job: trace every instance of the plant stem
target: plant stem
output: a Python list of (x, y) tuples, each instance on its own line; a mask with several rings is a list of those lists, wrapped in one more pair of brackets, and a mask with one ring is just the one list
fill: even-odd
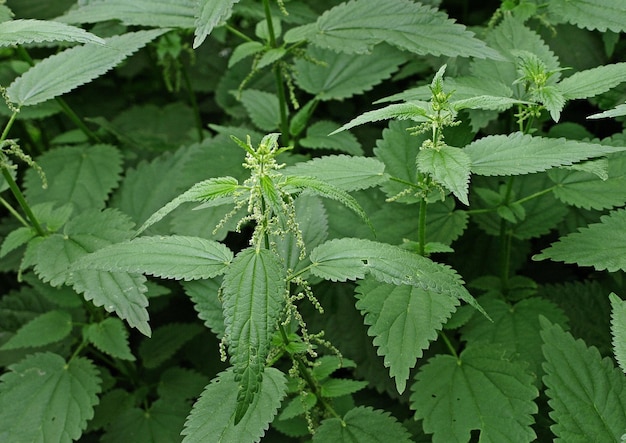
[(30, 226), (26, 220), (7, 202), (4, 198), (0, 197), (0, 204), (2, 204), (19, 222), (26, 227), (30, 227)]
[(446, 332), (440, 331), (439, 330), (438, 334), (442, 339), (446, 345), (446, 346), (452, 355), (453, 355), (458, 361), (459, 357), (455, 349), (445, 333)]
[(422, 198), (420, 202), (419, 215), (418, 235), (419, 251), (418, 251), (421, 256), (425, 256), (426, 232), (426, 219), (427, 203), (425, 198)]

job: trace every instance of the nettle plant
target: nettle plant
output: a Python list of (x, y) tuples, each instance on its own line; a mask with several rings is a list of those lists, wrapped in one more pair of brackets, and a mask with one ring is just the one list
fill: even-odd
[[(626, 430), (626, 303), (622, 301), (626, 220), (626, 137), (622, 131), (626, 64), (620, 61), (626, 10), (619, 0), (504, 1), (496, 11), (474, 6), (479, 22), (461, 17), (481, 38), (447, 16), (440, 1), (368, 0), (306, 2), (255, 0), (109, 0), (42, 2), (22, 0), (0, 6), (0, 83), (7, 106), (0, 144), (1, 237), (0, 342), (0, 441), (206, 442), (307, 441), (327, 442), (490, 441), (623, 441)], [(572, 54), (572, 47), (595, 48), (587, 54)]]

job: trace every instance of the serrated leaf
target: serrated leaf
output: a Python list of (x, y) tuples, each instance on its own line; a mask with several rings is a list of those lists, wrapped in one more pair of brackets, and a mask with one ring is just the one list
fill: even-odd
[(114, 317), (110, 317), (100, 322), (88, 325), (84, 330), (84, 334), (87, 340), (99, 350), (115, 358), (125, 360), (134, 361), (135, 359), (130, 349), (128, 338), (128, 333), (122, 321)]
[(313, 443), (320, 443), (330, 442), (337, 443), (349, 443), (353, 442), (366, 443), (387, 443), (391, 441), (399, 443), (408, 443), (412, 441), (408, 432), (390, 413), (368, 407), (361, 406), (352, 409), (346, 413), (343, 419), (335, 418), (323, 420), (313, 437)]
[(197, 0), (196, 7), (195, 18), (196, 16), (193, 49), (198, 48), (215, 27), (229, 18), (232, 12), (233, 5), (239, 2), (239, 0), (220, 0), (216, 2), (215, 0)]
[(403, 53), (386, 45), (375, 46), (370, 54), (346, 54), (315, 47), (309, 48), (308, 53), (310, 59), (323, 62), (325, 64), (315, 63), (302, 59), (296, 59), (295, 64), (296, 74), (295, 79), (299, 87), (313, 95), (321, 101), (346, 99), (369, 90), (391, 76), (406, 59)]
[(366, 189), (377, 185), (384, 180), (384, 171), (385, 167), (383, 163), (374, 158), (368, 157), (358, 157), (343, 155), (331, 155), (317, 158), (306, 162), (300, 162), (283, 170), (283, 174), (287, 176), (299, 176), (312, 177), (329, 185), (348, 192), (357, 190)]
[(549, 415), (556, 422), (550, 428), (557, 437), (556, 441), (572, 442), (607, 441), (619, 442), (626, 428), (626, 387), (624, 374), (614, 366), (610, 358), (602, 358), (597, 349), (593, 347), (587, 347), (582, 340), (575, 340), (572, 335), (564, 331), (557, 325), (553, 325), (545, 319), (541, 319), (541, 335), (544, 341), (543, 352), (546, 360), (543, 366), (546, 373), (543, 378), (548, 398), (548, 403), (552, 409)]
[(594, 0), (552, 0), (547, 4), (549, 13), (553, 14), (566, 21), (574, 24), (582, 28), (586, 28), (592, 30), (596, 29), (600, 31), (604, 32), (608, 29), (615, 32), (621, 32), (626, 31), (626, 5), (620, 0), (603, 0), (601, 3)]
[(94, 23), (112, 20), (118, 20), (127, 26), (135, 25), (153, 27), (176, 27), (190, 29), (195, 27), (196, 0), (93, 0), (69, 11), (64, 15), (56, 18), (57, 21), (69, 23)]
[[(576, 99), (581, 99), (595, 96), (601, 94), (626, 81), (626, 63), (617, 63), (609, 65), (603, 66), (577, 72), (562, 80), (557, 86), (559, 91), (563, 94), (564, 98), (569, 100)], [(626, 19), (626, 7), (624, 13)]]
[(42, 189), (39, 177), (32, 168), (27, 171), (25, 179), (25, 194), (30, 204), (36, 204), (48, 202), (64, 203), (71, 202), (77, 211), (82, 211), (93, 208), (102, 209), (110, 192), (117, 184), (120, 178), (122, 158), (118, 149), (110, 145), (101, 144), (90, 146), (75, 146), (59, 147), (45, 153), (37, 159), (38, 164), (42, 167), (48, 178), (48, 189)]
[(4, 239), (0, 248), (0, 258), (4, 257), (10, 252), (29, 242), (32, 239), (38, 235), (35, 230), (29, 227), (20, 227), (9, 233)]
[(230, 68), (237, 63), (242, 60), (250, 56), (258, 53), (263, 51), (265, 47), (261, 42), (255, 41), (251, 41), (249, 42), (245, 42), (235, 47), (229, 59), (228, 66)]
[(367, 53), (378, 43), (384, 42), (420, 55), (430, 54), (435, 55), (499, 58), (498, 54), (475, 37), (473, 33), (466, 30), (465, 26), (457, 24), (444, 13), (433, 8), (406, 0), (393, 0), (382, 2), (375, 0), (355, 0), (340, 4), (321, 15), (315, 23), (289, 30), (285, 35), (285, 42), (292, 43), (303, 40), (307, 40), (317, 46), (345, 53)]
[(173, 367), (165, 370), (161, 375), (157, 389), (160, 398), (172, 401), (195, 399), (199, 397), (207, 382), (207, 376), (195, 370), (178, 367)]
[(80, 438), (89, 420), (93, 417), (94, 412), (93, 407), (98, 401), (97, 395), (100, 391), (100, 380), (98, 371), (91, 361), (82, 357), (75, 357), (67, 363), (61, 356), (51, 353), (39, 353), (28, 356), (20, 362), (9, 367), (9, 371), (0, 377), (0, 441), (18, 442), (52, 441), (62, 443), (69, 443)]
[(60, 341), (69, 335), (72, 329), (72, 319), (70, 314), (65, 311), (55, 310), (41, 314), (20, 327), (14, 335), (0, 347), (0, 350), (7, 350), (42, 346)]
[(518, 132), (508, 135), (487, 136), (472, 143), (463, 150), (469, 155), (471, 163), (471, 170), (474, 174), (491, 176), (498, 175), (518, 175), (544, 171), (553, 167), (572, 164), (584, 160), (626, 150), (624, 147), (614, 147), (591, 143), (568, 140), (562, 138), (556, 139), (526, 135)]
[(326, 398), (339, 397), (357, 392), (365, 388), (369, 383), (368, 381), (364, 381), (348, 379), (331, 378), (322, 382), (320, 387), (321, 389), (321, 395)]
[(611, 304), (612, 313), (611, 318), (611, 333), (613, 338), (612, 342), (614, 355), (622, 371), (626, 373), (626, 303), (615, 294), (611, 293), (609, 297)]
[(429, 174), (434, 180), (442, 185), (449, 190), (465, 205), (469, 205), (468, 197), (470, 173), (470, 158), (464, 150), (449, 146), (444, 146), (438, 149), (424, 149), (420, 150), (417, 156), (417, 167), (421, 172)]
[(255, 126), (264, 131), (268, 132), (275, 131), (279, 126), (281, 120), (280, 115), (280, 109), (278, 97), (274, 94), (263, 91), (251, 89), (247, 89), (241, 92), (241, 101)]
[(73, 268), (77, 270), (88, 269), (96, 269), (102, 271), (140, 273), (166, 278), (181, 280), (189, 280), (211, 278), (223, 273), (233, 257), (232, 252), (223, 244), (210, 240), (197, 237), (179, 236), (147, 236), (138, 238), (122, 243), (114, 244), (101, 249), (88, 256), (84, 257)]
[(258, 394), (254, 398), (247, 412), (238, 424), (234, 424), (235, 411), (238, 403), (237, 396), (238, 383), (232, 369), (220, 373), (206, 388), (196, 403), (187, 419), (182, 435), (184, 435), (183, 443), (255, 443), (261, 439), (280, 406), (281, 402), (287, 391), (287, 381), (285, 375), (275, 368), (267, 368), (260, 386)]
[(200, 325), (191, 323), (169, 323), (154, 330), (153, 335), (148, 339), (144, 339), (139, 347), (138, 352), (144, 367), (151, 369), (157, 368), (176, 353), (179, 349), (189, 341), (202, 332), (202, 328)]
[(356, 306), (364, 316), (365, 324), (369, 325), (368, 334), (374, 338), (373, 343), (378, 349), (377, 353), (384, 357), (384, 365), (389, 368), (390, 377), (394, 377), (397, 391), (402, 394), (406, 387), (410, 369), (414, 367), (418, 358), (422, 356), (429, 343), (437, 338), (437, 333), (459, 304), (458, 299), (451, 297), (442, 297), (439, 293), (428, 291), (412, 286), (398, 286), (377, 282), (372, 279), (360, 281), (356, 290), (357, 300)]
[(416, 410), (415, 419), (423, 419), (424, 431), (433, 435), (432, 440), (435, 443), (465, 442), (470, 440), (472, 430), (480, 430), (480, 441), (489, 442), (503, 441), (512, 442), (531, 442), (537, 437), (531, 426), (534, 422), (532, 415), (537, 413), (537, 406), (533, 401), (538, 395), (538, 390), (532, 385), (533, 377), (525, 371), (521, 365), (506, 359), (502, 351), (492, 347), (479, 347), (473, 346), (465, 349), (458, 359), (450, 355), (441, 354), (429, 360), (427, 364), (421, 367), (412, 386), (411, 407)]
[(354, 135), (348, 132), (341, 133), (331, 136), (327, 135), (339, 128), (339, 125), (329, 121), (319, 121), (307, 127), (306, 136), (300, 140), (300, 145), (307, 148), (314, 149), (327, 149), (339, 151), (356, 156), (363, 156), (363, 150), (360, 143)]
[(165, 30), (152, 30), (132, 32), (106, 39), (104, 45), (86, 45), (70, 48), (45, 59), (30, 69), (11, 83), (7, 89), (8, 99), (20, 106), (28, 106), (37, 104), (66, 93), (98, 77), (113, 68), (126, 58), (144, 46), (152, 40), (165, 32)]
[(616, 117), (620, 117), (626, 115), (626, 104), (620, 104), (614, 108), (603, 112), (594, 114), (587, 117), (588, 119), (611, 118)]
[(322, 278), (333, 281), (342, 281), (360, 279), (364, 278), (366, 274), (371, 274), (376, 280), (397, 285), (401, 284), (415, 286), (425, 290), (443, 294), (463, 300), (483, 312), (476, 302), (463, 286), (463, 282), (456, 272), (445, 265), (436, 263), (426, 258), (395, 246), (363, 239), (349, 238), (343, 238), (325, 242), (314, 249), (310, 255), (312, 273)]
[(233, 423), (238, 424), (254, 400), (256, 394), (261, 385), (266, 360), (271, 344), (271, 338), (277, 327), (277, 321), (285, 304), (286, 272), (279, 258), (270, 250), (249, 248), (238, 253), (225, 273), (222, 285), (223, 306), (229, 352), (234, 369), (235, 379), (238, 383), (237, 406)]
[(25, 43), (42, 42), (55, 42), (59, 41), (85, 43), (103, 44), (106, 42), (101, 38), (80, 28), (64, 24), (51, 21), (29, 19), (27, 20), (13, 20), (2, 23), (0, 27), (0, 47), (20, 45)]
[(222, 304), (219, 298), (219, 289), (221, 285), (221, 280), (209, 279), (203, 279), (201, 280), (187, 281), (182, 284), (186, 294), (188, 295), (194, 304), (194, 308), (198, 313), (198, 317), (204, 321), (204, 325), (210, 329), (217, 337), (221, 339), (225, 331), (224, 319), (222, 309)]
[[(464, 99), (456, 100), (452, 100), (451, 104), (455, 110), (470, 109), (502, 110), (508, 109), (515, 104), (523, 104), (527, 102), (508, 97), (504, 97), (485, 95), (479, 95)], [(455, 91), (453, 97), (457, 97), (458, 91), (451, 85), (451, 89)]]
[(429, 120), (426, 117), (426, 109), (428, 109), (429, 104), (426, 102), (411, 101), (406, 103), (392, 104), (380, 109), (368, 111), (353, 119), (351, 121), (329, 134), (333, 135), (340, 132), (363, 124), (385, 120), (395, 119), (400, 120), (411, 120), (417, 122), (425, 122)]
[(561, 261), (567, 263), (575, 263), (581, 266), (592, 266), (597, 270), (606, 270), (613, 272), (620, 270), (626, 270), (626, 210), (621, 209), (601, 217), (600, 222), (592, 224), (564, 237), (532, 258), (536, 260), (550, 259), (554, 261)]

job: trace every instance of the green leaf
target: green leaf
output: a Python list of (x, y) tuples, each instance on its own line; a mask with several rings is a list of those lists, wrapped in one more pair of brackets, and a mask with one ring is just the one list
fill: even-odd
[(285, 375), (275, 368), (267, 368), (259, 388), (258, 394), (254, 397), (248, 410), (239, 423), (235, 424), (234, 419), (238, 405), (237, 394), (238, 384), (234, 371), (230, 369), (219, 374), (206, 388), (196, 403), (187, 419), (182, 435), (184, 435), (183, 443), (237, 443), (258, 442), (264, 434), (276, 414), (281, 402), (287, 391), (287, 381)]
[(260, 42), (256, 41), (250, 41), (242, 43), (236, 47), (234, 49), (229, 59), (228, 66), (230, 68), (240, 61), (252, 55), (262, 52), (265, 48), (264, 44)]
[(482, 311), (476, 302), (463, 286), (463, 282), (456, 272), (445, 265), (436, 263), (426, 258), (395, 246), (363, 239), (349, 238), (343, 238), (325, 242), (314, 249), (310, 255), (312, 273), (327, 280), (338, 281), (361, 279), (368, 273), (379, 281), (396, 285), (411, 285), (425, 290), (443, 294), (463, 300)]
[(605, 441), (619, 442), (626, 428), (626, 387), (624, 374), (614, 366), (609, 357), (603, 359), (595, 347), (587, 347), (581, 339), (577, 340), (558, 326), (550, 324), (545, 318), (541, 320), (541, 335), (544, 341), (543, 351), (546, 361), (543, 366), (546, 374), (543, 378), (548, 398), (548, 403), (552, 409), (549, 416), (556, 422), (550, 428), (557, 437), (556, 441), (576, 442)]
[(10, 252), (29, 242), (29, 241), (37, 236), (37, 232), (33, 228), (27, 227), (20, 227), (9, 233), (4, 239), (0, 248), (0, 258), (4, 257)]
[(474, 347), (467, 347), (458, 359), (450, 355), (440, 354), (431, 359), (416, 375), (416, 381), (412, 388), (411, 407), (416, 410), (415, 419), (423, 419), (424, 432), (434, 434), (431, 441), (445, 443), (470, 441), (471, 430), (480, 430), (480, 441), (491, 442), (501, 441), (514, 442), (531, 442), (537, 437), (531, 426), (534, 421), (532, 415), (537, 413), (537, 406), (533, 401), (538, 395), (538, 390), (532, 385), (533, 377), (525, 371), (522, 366), (507, 359), (501, 350), (491, 347)]
[(189, 280), (211, 278), (223, 273), (233, 257), (232, 252), (221, 243), (197, 237), (177, 236), (147, 236), (116, 244), (103, 248), (84, 258), (74, 266), (74, 269), (96, 269), (102, 271), (140, 273), (165, 278), (181, 280)]
[(6, 350), (42, 346), (62, 340), (70, 334), (72, 329), (72, 319), (70, 314), (65, 311), (55, 310), (42, 314), (31, 320), (18, 329), (14, 336), (13, 336), (0, 347), (0, 350)]
[(155, 329), (151, 338), (142, 340), (138, 351), (144, 367), (151, 369), (157, 368), (175, 354), (179, 349), (196, 336), (201, 333), (203, 329), (200, 325), (193, 323), (186, 324), (182, 323), (170, 323)]
[[(595, 68), (577, 72), (562, 80), (557, 86), (560, 92), (563, 94), (564, 98), (569, 100), (576, 99), (581, 99), (595, 96), (601, 94), (626, 81), (626, 63), (616, 63), (611, 65), (601, 66)], [(624, 13), (626, 19), (626, 7)]]
[(7, 89), (7, 94), (10, 100), (20, 106), (30, 106), (64, 94), (100, 76), (116, 66), (123, 60), (144, 46), (152, 40), (165, 32), (165, 30), (152, 30), (132, 32), (106, 39), (104, 45), (87, 45), (70, 48), (49, 57), (37, 64), (15, 80)]
[(59, 147), (45, 153), (37, 159), (38, 164), (42, 167), (48, 178), (48, 189), (42, 189), (39, 177), (32, 168), (27, 171), (25, 179), (25, 194), (30, 204), (35, 204), (49, 202), (64, 203), (71, 202), (77, 211), (82, 211), (93, 208), (102, 209), (111, 191), (117, 184), (120, 178), (122, 160), (120, 150), (110, 145), (94, 145), (90, 146), (75, 146)]
[(329, 185), (348, 192), (374, 187), (384, 180), (384, 164), (374, 158), (366, 157), (357, 157), (345, 155), (330, 155), (316, 158), (306, 162), (300, 162), (283, 170), (283, 174), (287, 176), (298, 176), (311, 177), (324, 182)]
[(592, 266), (597, 270), (607, 270), (612, 273), (618, 270), (626, 271), (626, 210), (621, 209), (602, 216), (599, 223), (595, 223), (559, 239), (560, 240), (533, 257), (534, 260), (550, 259), (567, 263), (575, 263), (580, 266)]
[(135, 359), (130, 349), (128, 338), (128, 332), (122, 321), (114, 317), (110, 317), (100, 322), (88, 325), (84, 330), (84, 335), (89, 342), (99, 350), (115, 358), (125, 360), (134, 361)]
[(254, 400), (255, 396), (261, 385), (265, 364), (271, 345), (271, 338), (277, 327), (277, 322), (285, 303), (286, 273), (279, 258), (270, 250), (249, 248), (239, 253), (228, 268), (224, 276), (222, 287), (223, 306), (228, 346), (234, 368), (235, 380), (238, 384), (237, 407), (233, 423), (238, 424)]
[(610, 118), (614, 117), (618, 117), (626, 115), (626, 104), (620, 104), (614, 108), (603, 112), (594, 114), (587, 117), (589, 119)]
[(321, 396), (328, 398), (339, 397), (357, 392), (365, 388), (369, 383), (368, 381), (364, 381), (348, 379), (343, 379), (331, 378), (321, 383)]
[(136, 236), (152, 225), (159, 221), (183, 203), (197, 201), (215, 201), (216, 204), (232, 202), (230, 198), (239, 187), (238, 181), (234, 178), (230, 177), (220, 177), (209, 179), (195, 184), (189, 189), (172, 200), (149, 217), (137, 231)]
[(434, 55), (499, 58), (498, 54), (475, 37), (473, 33), (466, 30), (465, 26), (457, 24), (444, 13), (433, 8), (406, 0), (391, 0), (383, 2), (375, 0), (355, 0), (338, 5), (322, 14), (315, 23), (289, 30), (285, 35), (285, 41), (291, 44), (305, 39), (317, 46), (345, 53), (365, 53), (371, 51), (374, 45), (384, 42), (419, 55), (430, 54)]
[(0, 47), (21, 45), (25, 43), (42, 42), (55, 42), (59, 41), (70, 42), (104, 44), (106, 42), (101, 38), (80, 28), (64, 24), (51, 21), (27, 19), (29, 20), (15, 20), (4, 22), (0, 30)]
[(61, 356), (50, 353), (38, 353), (28, 356), (20, 362), (9, 367), (9, 371), (0, 376), (0, 440), (7, 442), (19, 442), (52, 441), (62, 443), (69, 443), (80, 438), (89, 420), (93, 417), (94, 412), (93, 407), (98, 401), (97, 395), (100, 391), (100, 380), (97, 369), (89, 360), (82, 357), (75, 357), (67, 363)]
[(526, 135), (518, 132), (508, 135), (487, 136), (472, 143), (464, 149), (471, 159), (471, 171), (476, 174), (492, 176), (497, 175), (518, 175), (544, 171), (556, 166), (569, 165), (584, 160), (626, 150), (622, 147), (614, 147), (591, 143), (568, 140), (562, 138), (556, 139)]
[(269, 132), (274, 131), (279, 128), (280, 120), (280, 108), (278, 98), (275, 94), (257, 90), (248, 89), (241, 92), (241, 101), (255, 126), (264, 131)]
[(337, 134), (331, 136), (327, 135), (339, 128), (339, 125), (329, 121), (319, 121), (307, 127), (306, 136), (300, 140), (300, 146), (311, 149), (326, 149), (339, 151), (356, 156), (363, 156), (363, 150), (360, 143), (354, 135), (348, 132)]
[(601, 3), (594, 0), (552, 0), (547, 4), (549, 13), (580, 27), (592, 30), (596, 29), (600, 31), (604, 32), (608, 29), (615, 32), (621, 32), (626, 31), (626, 5), (620, 0), (603, 0)]
[(56, 18), (57, 21), (69, 23), (94, 23), (112, 20), (118, 20), (129, 26), (135, 25), (153, 27), (176, 27), (188, 29), (195, 28), (195, 21), (197, 2), (193, 0), (93, 0), (69, 11), (64, 15)]
[(386, 45), (379, 45), (374, 48), (370, 54), (346, 54), (316, 47), (309, 48), (308, 53), (311, 60), (319, 61), (315, 63), (302, 59), (297, 59), (295, 63), (296, 74), (295, 79), (299, 87), (313, 95), (321, 101), (334, 100), (342, 100), (370, 90), (375, 86), (391, 76), (406, 59), (403, 53)]
[(626, 303), (615, 294), (611, 293), (609, 297), (611, 304), (612, 311), (611, 320), (611, 333), (613, 338), (612, 343), (615, 357), (622, 371), (626, 373)]
[(160, 398), (174, 401), (181, 400), (197, 399), (207, 383), (207, 376), (194, 370), (177, 367), (173, 367), (165, 370), (161, 375), (157, 389)]
[(444, 146), (439, 149), (424, 149), (420, 150), (417, 156), (417, 167), (421, 172), (429, 174), (434, 180), (442, 185), (449, 190), (465, 205), (469, 205), (468, 197), (470, 173), (470, 158), (464, 150), (457, 148), (448, 146)]
[(219, 338), (223, 337), (225, 331), (224, 318), (222, 310), (222, 304), (219, 297), (219, 289), (222, 282), (214, 279), (205, 279), (201, 280), (187, 281), (182, 283), (185, 292), (190, 298), (194, 304), (194, 308), (198, 313), (198, 317), (204, 321), (204, 325), (210, 329)]
[(333, 131), (330, 136), (350, 128), (368, 123), (391, 119), (404, 120), (411, 120), (417, 122), (425, 122), (429, 120), (426, 117), (426, 110), (429, 106), (427, 102), (422, 102), (413, 101), (405, 103), (392, 104), (380, 109), (366, 112), (355, 118), (348, 123)]
[[(220, 0), (216, 2), (215, 0), (197, 0), (196, 5), (195, 37), (193, 44), (193, 49), (197, 49), (204, 41), (214, 28), (229, 18), (232, 12), (233, 5), (239, 2), (239, 0)], [(152, 11), (152, 8), (148, 10)]]
[(437, 333), (459, 304), (458, 299), (451, 297), (443, 297), (438, 293), (411, 286), (402, 285), (398, 286), (377, 282), (371, 278), (359, 282), (356, 292), (357, 300), (356, 306), (364, 316), (365, 324), (369, 325), (368, 335), (374, 337), (373, 344), (378, 347), (378, 354), (384, 356), (384, 363), (396, 383), (396, 388), (401, 395), (405, 391), (410, 369), (414, 367), (418, 358), (422, 357), (424, 349), (437, 338)]
[(313, 437), (313, 443), (323, 443), (327, 442), (340, 443), (350, 443), (354, 442), (365, 443), (387, 443), (392, 441), (399, 443), (408, 443), (412, 441), (408, 432), (390, 413), (367, 407), (361, 406), (349, 410), (342, 419), (334, 418), (323, 420)]

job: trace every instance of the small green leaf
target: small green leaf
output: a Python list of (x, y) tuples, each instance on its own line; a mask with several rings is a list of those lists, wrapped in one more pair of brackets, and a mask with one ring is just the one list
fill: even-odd
[(458, 148), (448, 146), (444, 146), (438, 149), (424, 149), (420, 150), (417, 156), (417, 166), (420, 171), (428, 174), (439, 183), (449, 190), (465, 205), (469, 205), (468, 197), (470, 173), (470, 159), (466, 152)]
[(6, 350), (42, 346), (62, 340), (70, 334), (72, 329), (72, 319), (70, 314), (65, 311), (56, 310), (43, 313), (22, 326), (13, 336), (0, 347), (0, 350)]
[(324, 397), (339, 397), (357, 392), (367, 387), (369, 383), (368, 381), (364, 381), (348, 379), (343, 379), (331, 378), (321, 383), (321, 395)]
[(235, 48), (232, 53), (229, 59), (228, 66), (230, 68), (240, 61), (250, 56), (258, 53), (263, 51), (265, 47), (262, 43), (255, 41), (251, 41), (242, 43)]
[(626, 385), (624, 375), (607, 356), (603, 359), (595, 347), (587, 347), (582, 340), (576, 340), (570, 334), (543, 318), (541, 322), (541, 335), (544, 341), (543, 350), (546, 361), (543, 366), (546, 373), (542, 379), (547, 388), (548, 403), (552, 409), (549, 416), (555, 421), (551, 428), (559, 441), (586, 443), (592, 441), (620, 442), (626, 428)]
[(348, 123), (333, 131), (330, 136), (350, 128), (368, 123), (391, 119), (404, 120), (411, 120), (417, 122), (425, 122), (429, 120), (426, 117), (426, 109), (428, 109), (429, 104), (426, 102), (411, 101), (406, 103), (392, 104), (380, 109), (366, 112), (355, 118)]
[(86, 45), (67, 49), (62, 52), (49, 57), (40, 62), (14, 81), (7, 89), (7, 94), (10, 100), (20, 106), (30, 106), (64, 94), (98, 77), (113, 68), (126, 58), (144, 46), (152, 40), (165, 32), (164, 29), (151, 30), (132, 32), (106, 39), (104, 45)]
[(234, 420), (235, 425), (239, 423), (252, 403), (261, 385), (266, 361), (271, 345), (271, 338), (277, 327), (277, 322), (285, 303), (286, 273), (279, 258), (271, 250), (248, 248), (237, 254), (225, 273), (222, 285), (223, 306), (229, 352), (234, 369), (235, 380), (238, 384), (237, 405)]
[(615, 294), (611, 293), (609, 296), (612, 310), (611, 321), (611, 333), (613, 338), (612, 343), (615, 357), (622, 371), (626, 373), (626, 303)]
[(7, 46), (14, 46), (26, 43), (41, 42), (55, 42), (59, 41), (85, 43), (105, 44), (103, 39), (80, 28), (64, 24), (51, 21), (27, 19), (29, 20), (13, 20), (2, 23), (0, 30), (0, 47)]
[(165, 370), (161, 375), (157, 389), (160, 398), (173, 401), (195, 399), (199, 397), (207, 382), (207, 376), (195, 370), (178, 367), (173, 367)]
[(532, 258), (536, 260), (550, 259), (554, 261), (561, 261), (567, 263), (575, 263), (581, 266), (592, 266), (597, 270), (607, 270), (612, 273), (618, 270), (626, 271), (626, 210), (621, 209), (601, 217), (600, 222), (592, 224), (564, 237)]
[(339, 443), (350, 443), (354, 442), (365, 443), (386, 443), (390, 442), (401, 443), (408, 443), (412, 441), (408, 432), (390, 413), (367, 407), (361, 406), (352, 409), (346, 413), (343, 419), (333, 418), (323, 420), (313, 437), (313, 443), (324, 443), (328, 442)]
[(37, 235), (36, 231), (32, 228), (28, 227), (20, 227), (9, 233), (4, 239), (0, 248), (0, 258), (4, 257), (10, 252), (18, 248), (23, 245), (27, 244), (30, 240), (36, 237)]
[(281, 120), (280, 115), (280, 108), (278, 99), (276, 95), (268, 92), (250, 89), (241, 92), (241, 101), (255, 126), (264, 131), (268, 132), (275, 131), (279, 126)]
[(234, 371), (230, 369), (219, 374), (206, 388), (196, 403), (187, 419), (182, 435), (184, 435), (183, 443), (229, 443), (258, 442), (275, 416), (283, 398), (287, 391), (287, 381), (285, 375), (275, 368), (267, 368), (259, 389), (246, 413), (236, 425), (234, 420), (238, 402), (237, 395), (238, 385)]
[(359, 282), (357, 289), (357, 301), (356, 306), (364, 316), (365, 324), (369, 325), (368, 334), (374, 337), (373, 344), (378, 347), (378, 354), (384, 356), (384, 363), (396, 383), (396, 388), (401, 395), (405, 391), (410, 369), (414, 367), (418, 358), (422, 357), (424, 349), (437, 338), (437, 331), (441, 330), (445, 322), (456, 309), (459, 303), (457, 298), (442, 296), (438, 293), (411, 286), (402, 285), (398, 286), (378, 282), (370, 278)]
[(128, 332), (122, 321), (114, 317), (110, 317), (98, 323), (93, 323), (84, 328), (84, 336), (99, 350), (115, 358), (125, 360), (134, 361), (135, 359), (131, 352), (128, 340)]
[(620, 104), (614, 108), (603, 112), (594, 114), (587, 117), (589, 119), (609, 118), (618, 117), (626, 115), (626, 104)]
[(21, 442), (52, 441), (62, 443), (69, 443), (80, 438), (87, 425), (87, 421), (93, 418), (94, 406), (98, 401), (97, 395), (100, 391), (100, 380), (97, 368), (89, 360), (82, 357), (75, 357), (67, 363), (61, 356), (50, 353), (38, 353), (28, 356), (20, 362), (9, 367), (7, 372), (0, 377), (0, 441), (9, 442)]
[(552, 0), (547, 4), (548, 8), (548, 12), (566, 21), (574, 24), (582, 28), (586, 28), (592, 30), (596, 29), (600, 31), (604, 32), (608, 29), (615, 32), (622, 32), (626, 31), (626, 5), (620, 0), (603, 0), (601, 3), (594, 0)]
[(193, 49), (198, 48), (204, 41), (214, 28), (229, 18), (232, 12), (233, 5), (239, 2), (239, 0), (199, 0), (196, 1), (195, 26), (195, 36), (193, 44)]
[(176, 353), (179, 349), (189, 341), (202, 332), (202, 328), (199, 324), (170, 323), (155, 329), (151, 337), (142, 341), (138, 351), (144, 367), (151, 369), (157, 368)]
[(339, 133), (331, 136), (327, 135), (339, 128), (339, 125), (329, 121), (321, 121), (311, 124), (307, 129), (306, 136), (300, 140), (300, 145), (310, 149), (326, 149), (339, 151), (356, 156), (363, 156), (363, 150), (360, 143), (354, 135), (348, 132)]
[(533, 401), (538, 395), (538, 390), (532, 385), (533, 377), (523, 370), (523, 366), (507, 359), (502, 351), (493, 347), (479, 347), (473, 346), (465, 349), (458, 359), (450, 355), (441, 354), (429, 360), (427, 364), (421, 367), (412, 386), (411, 407), (416, 410), (415, 419), (423, 419), (424, 432), (433, 434), (432, 441), (436, 443), (463, 442), (470, 441), (471, 430), (480, 430), (480, 441), (530, 442), (535, 440), (536, 436), (532, 428), (534, 421), (532, 415), (537, 413), (537, 406)]
[(223, 273), (232, 259), (233, 255), (229, 249), (221, 243), (197, 237), (177, 236), (149, 236), (139, 237), (129, 241), (108, 246), (85, 257), (74, 265), (74, 270), (95, 269), (102, 271), (140, 273), (166, 278), (182, 280), (190, 280), (214, 277)]
[(584, 160), (626, 150), (624, 147), (614, 147), (591, 143), (561, 139), (555, 139), (526, 135), (518, 132), (508, 135), (487, 136), (472, 143), (464, 149), (471, 159), (471, 170), (474, 174), (491, 176), (500, 175), (519, 175), (542, 171), (558, 166), (569, 165)]
[[(565, 99), (571, 100), (574, 99), (581, 99), (595, 96), (601, 94), (626, 81), (626, 63), (617, 63), (577, 72), (562, 80), (557, 86), (559, 90), (563, 95)], [(624, 13), (626, 18), (626, 7)]]
[(211, 279), (201, 279), (203, 280), (186, 281), (182, 283), (185, 292), (190, 298), (194, 304), (194, 308), (198, 313), (198, 317), (205, 322), (203, 324), (207, 327), (220, 338), (224, 335), (225, 330), (224, 319), (222, 309), (222, 304), (219, 297), (219, 289), (221, 285), (221, 280)]

